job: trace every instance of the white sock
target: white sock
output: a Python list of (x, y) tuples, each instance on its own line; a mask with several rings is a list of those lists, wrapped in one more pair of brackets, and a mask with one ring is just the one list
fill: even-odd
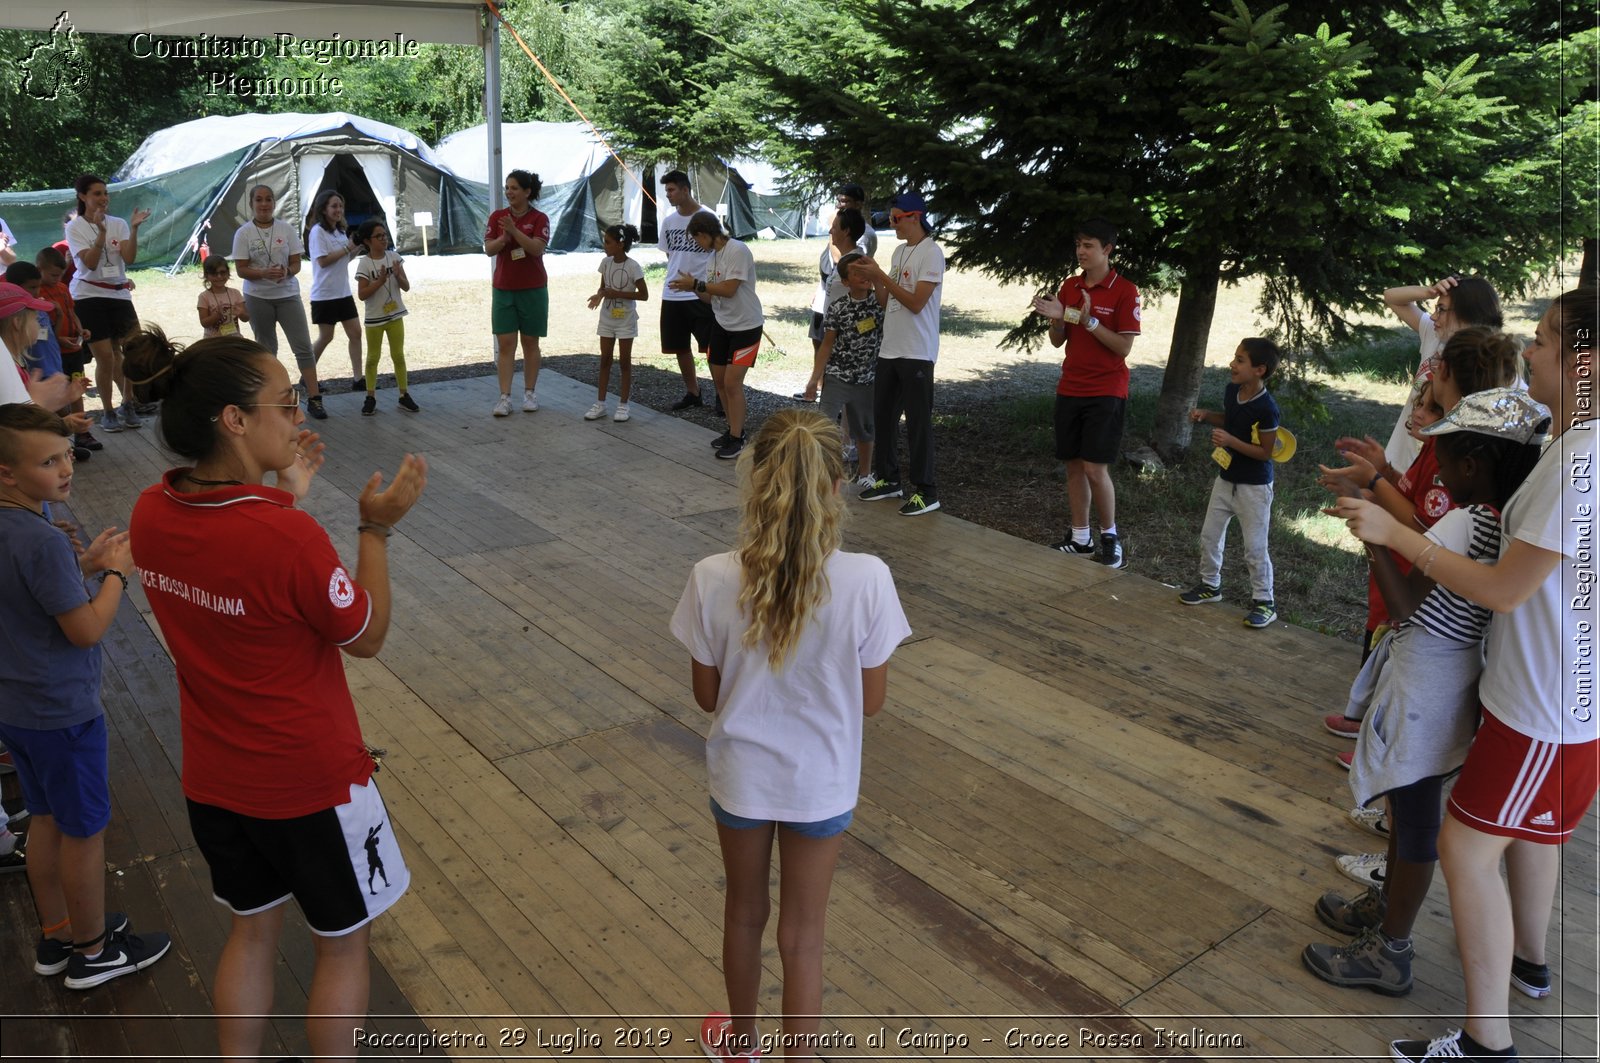
[(1073, 527), (1071, 537), (1073, 542), (1080, 545), (1089, 545), (1091, 542), (1090, 529), (1086, 525), (1085, 527)]
[(1117, 530), (1115, 525), (1102, 528), (1102, 535), (1108, 534), (1113, 535), (1117, 535)]

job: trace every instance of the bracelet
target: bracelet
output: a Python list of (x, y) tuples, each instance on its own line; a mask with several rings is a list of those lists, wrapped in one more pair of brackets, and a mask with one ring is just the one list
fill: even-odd
[[(1412, 562), (1413, 569), (1422, 565), (1422, 575), (1427, 576), (1428, 567), (1432, 564), (1433, 558), (1439, 548), (1438, 542), (1432, 542), (1415, 556)], [(1428, 559), (1424, 562), (1424, 557)]]
[(358, 533), (369, 533), (377, 535), (386, 540), (392, 536), (392, 527), (374, 522), (363, 522), (358, 525)]
[(114, 576), (120, 580), (125, 591), (128, 587), (129, 583), (127, 576), (119, 570), (113, 569), (105, 569), (99, 576), (99, 582), (104, 583), (109, 577)]
[(1376, 474), (1369, 482), (1366, 488), (1369, 492), (1375, 490), (1376, 486), (1380, 481), (1383, 478), (1381, 474)]
[(1432, 565), (1437, 558), (1437, 553), (1439, 548), (1439, 544), (1435, 542), (1433, 550), (1422, 568), (1422, 575), (1427, 579)]

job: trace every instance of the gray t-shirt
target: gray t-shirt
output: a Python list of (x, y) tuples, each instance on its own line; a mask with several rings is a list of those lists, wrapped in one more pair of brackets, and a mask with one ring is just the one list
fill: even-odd
[(0, 507), (0, 721), (9, 726), (41, 730), (61, 729), (90, 721), (104, 714), (99, 701), (102, 662), (100, 646), (80, 648), (71, 644), (55, 618), (89, 602), (89, 595), (72, 546), (61, 531), (32, 511)]

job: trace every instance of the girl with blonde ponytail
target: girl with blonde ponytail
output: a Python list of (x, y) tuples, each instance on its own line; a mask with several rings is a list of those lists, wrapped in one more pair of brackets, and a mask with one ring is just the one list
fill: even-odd
[(782, 853), (778, 937), (783, 969), (783, 1058), (814, 1057), (821, 1010), (823, 944), (828, 894), (844, 831), (851, 821), (859, 787), (863, 722), (884, 703), (889, 656), (910, 633), (888, 567), (877, 557), (840, 551), (844, 472), (838, 427), (813, 411), (784, 410), (770, 417), (741, 457), (741, 520), (737, 549), (697, 563), (671, 622), (671, 631), (692, 653), (692, 688), (698, 705), (715, 716), (706, 743), (711, 802), (727, 879), (722, 953), (729, 1011), (709, 1014), (702, 1028), (701, 1047), (713, 1061), (751, 1059), (762, 1054), (756, 1031), (763, 932), (768, 919), (771, 852), (775, 838)]

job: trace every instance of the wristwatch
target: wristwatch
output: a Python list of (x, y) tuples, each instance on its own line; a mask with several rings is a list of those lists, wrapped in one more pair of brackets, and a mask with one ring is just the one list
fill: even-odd
[(707, 291), (707, 286), (706, 282), (702, 280), (696, 281), (694, 290), (698, 293), (703, 293)]
[(1087, 331), (1092, 332), (1097, 330), (1101, 324), (1097, 318), (1091, 315), (1088, 319), (1086, 325)]

